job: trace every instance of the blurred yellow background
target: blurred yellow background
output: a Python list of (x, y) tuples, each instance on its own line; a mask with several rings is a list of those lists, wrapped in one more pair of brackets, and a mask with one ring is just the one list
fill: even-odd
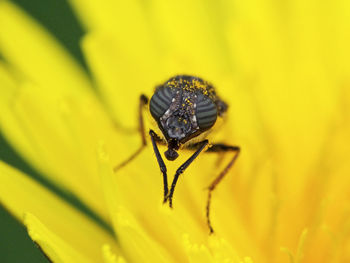
[[(28, 1), (15, 1), (42, 23), (69, 51), (99, 87), (100, 96), (115, 119), (127, 127), (135, 126), (136, 107), (139, 94), (145, 92), (150, 95), (154, 85), (175, 74), (193, 72), (213, 82), (230, 105), (228, 127), (218, 137), (242, 146), (242, 156), (237, 168), (239, 176), (228, 178), (222, 196), (229, 196), (230, 191), (235, 193), (234, 199), (251, 235), (253, 247), (255, 242), (266, 258), (273, 255), (274, 259), (286, 258), (290, 252), (301, 258), (299, 247), (304, 245), (308, 226), (307, 248), (305, 254), (306, 262), (319, 262), (325, 254), (335, 260), (340, 259), (349, 260), (350, 241), (349, 236), (349, 168), (350, 126), (349, 122), (350, 82), (350, 1), (258, 1), (180, 1), (175, 4), (162, 1), (143, 1), (129, 12), (124, 12), (124, 6), (113, 6), (109, 9), (92, 1), (71, 1), (76, 9), (78, 20), (66, 2), (58, 1)], [(0, 158), (26, 172), (50, 187), (54, 187), (47, 182), (8, 145), (5, 138), (1, 138)], [(8, 256), (9, 263), (21, 253), (8, 254), (12, 244), (7, 239), (19, 240), (18, 236), (10, 233), (0, 237), (8, 246), (0, 246), (6, 250), (0, 254)], [(57, 189), (57, 193), (82, 209), (87, 209)], [(27, 57), (33, 59), (33, 68), (43, 66), (36, 63), (35, 57), (42, 54), (22, 54)], [(59, 88), (61, 82), (48, 78), (43, 81)], [(87, 197), (90, 202), (98, 208), (98, 203), (95, 198)], [(130, 142), (136, 143), (137, 138), (121, 143), (126, 148)], [(193, 186), (196, 182), (191, 178), (188, 184)], [(85, 38), (83, 27), (90, 32)], [(15, 31), (3, 28), (9, 35)], [(28, 72), (36, 72), (32, 67), (27, 67)], [(122, 158), (115, 152), (114, 159)], [(315, 251), (328, 251), (318, 255)], [(6, 223), (0, 223), (7, 230)], [(147, 23), (139, 23), (144, 18)], [(127, 27), (119, 26), (125, 22)], [(25, 236), (24, 229), (19, 230)]]

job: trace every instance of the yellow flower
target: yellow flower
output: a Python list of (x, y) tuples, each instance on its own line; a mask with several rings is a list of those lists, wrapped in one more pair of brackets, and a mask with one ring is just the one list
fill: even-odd
[[(88, 32), (81, 44), (93, 76), (93, 81), (48, 33), (16, 6), (6, 1), (0, 1), (0, 51), (3, 58), (0, 62), (0, 128), (14, 148), (39, 171), (61, 188), (75, 195), (94, 212), (100, 220), (94, 220), (24, 174), (5, 163), (0, 162), (0, 202), (26, 226), (31, 237), (54, 262), (292, 262), (350, 262), (349, 173), (350, 122), (349, 118), (350, 80), (350, 5), (348, 1), (312, 1), (294, 0), (282, 2), (249, 0), (245, 1), (136, 1), (95, 1), (70, 0)], [(210, 138), (211, 142), (220, 141), (241, 146), (242, 153), (234, 167), (213, 194), (211, 214), (215, 233), (209, 236), (205, 215), (206, 188), (227, 161), (226, 157), (202, 154), (180, 178), (174, 198), (174, 210), (162, 205), (162, 178), (149, 142), (145, 150), (132, 162), (114, 174), (113, 167), (130, 156), (141, 145), (138, 132), (128, 132), (129, 127), (136, 127), (138, 99), (141, 92), (151, 96), (155, 86), (174, 75), (183, 73), (197, 75), (213, 82), (219, 93), (229, 104), (228, 117)], [(191, 153), (181, 152), (179, 159), (168, 164), (169, 176)], [(92, 86), (97, 86), (98, 95), (93, 91)], [(153, 127), (150, 120), (145, 127)]]

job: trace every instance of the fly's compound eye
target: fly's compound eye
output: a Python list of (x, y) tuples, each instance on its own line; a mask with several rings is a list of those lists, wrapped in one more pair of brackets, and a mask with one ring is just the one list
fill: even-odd
[(158, 89), (157, 89), (155, 93), (153, 95), (150, 101), (150, 111), (152, 116), (157, 120), (159, 120), (170, 106), (172, 102), (172, 100), (175, 94), (169, 87), (162, 87)]
[(211, 99), (206, 96), (202, 94), (198, 94), (197, 96), (196, 109), (196, 115), (197, 123), (200, 129), (208, 129), (214, 125), (216, 121), (217, 117), (217, 109), (216, 105)]

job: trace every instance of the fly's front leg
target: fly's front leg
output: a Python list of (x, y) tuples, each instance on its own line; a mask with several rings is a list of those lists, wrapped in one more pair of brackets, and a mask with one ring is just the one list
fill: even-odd
[(154, 152), (156, 156), (157, 161), (163, 176), (164, 195), (163, 202), (164, 203), (166, 202), (168, 193), (167, 171), (167, 170), (166, 166), (162, 158), (157, 145), (157, 141), (159, 141), (159, 138), (157, 134), (152, 130), (149, 131), (153, 147)]
[(169, 205), (172, 209), (172, 200), (176, 184), (179, 177), (185, 170), (198, 156), (207, 146), (209, 142), (207, 141), (209, 140), (205, 140), (197, 144), (199, 147), (193, 155), (178, 168), (174, 177), (171, 187), (169, 195), (167, 198), (169, 201)]

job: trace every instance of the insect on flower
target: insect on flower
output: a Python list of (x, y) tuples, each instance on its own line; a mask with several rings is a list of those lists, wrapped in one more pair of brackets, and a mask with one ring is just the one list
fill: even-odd
[[(149, 103), (149, 109), (165, 139), (163, 139), (150, 128), (149, 133), (158, 164), (163, 175), (164, 193), (164, 203), (169, 202), (169, 206), (172, 207), (175, 187), (179, 177), (185, 170), (198, 156), (202, 151), (207, 152), (234, 152), (233, 156), (223, 170), (211, 183), (208, 188), (208, 195), (206, 209), (207, 222), (210, 232), (213, 233), (213, 228), (210, 221), (210, 204), (212, 192), (224, 177), (232, 166), (237, 158), (240, 151), (240, 147), (218, 143), (209, 145), (209, 141), (205, 137), (209, 131), (214, 125), (218, 117), (222, 117), (227, 110), (228, 105), (218, 97), (213, 86), (200, 78), (186, 75), (179, 75), (168, 80), (163, 85), (157, 86)], [(178, 151), (183, 148), (194, 151), (191, 157), (177, 169), (169, 191), (167, 176), (167, 169), (158, 148), (158, 144), (167, 145), (168, 149), (163, 153), (167, 160), (172, 161), (176, 160), (179, 155)], [(141, 95), (139, 107), (139, 128), (142, 140), (142, 144), (138, 150), (129, 158), (114, 169), (116, 171), (136, 157), (147, 144), (144, 126), (143, 115), (143, 110), (148, 103), (148, 99), (145, 95)], [(194, 138), (198, 139), (198, 137), (203, 137), (204, 139), (198, 142), (194, 142)]]

